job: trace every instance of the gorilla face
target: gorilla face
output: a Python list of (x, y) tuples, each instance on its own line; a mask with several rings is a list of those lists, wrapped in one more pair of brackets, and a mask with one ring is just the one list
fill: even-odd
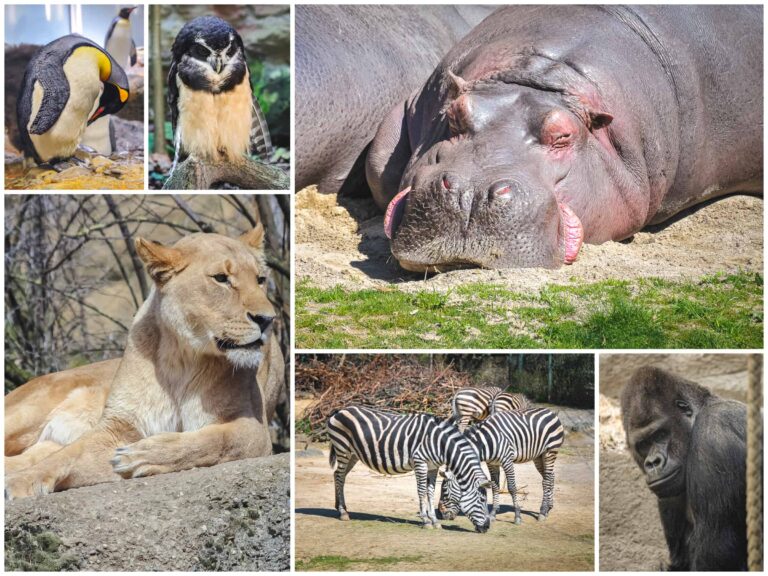
[(636, 372), (622, 393), (622, 414), (628, 445), (637, 464), (644, 472), (648, 486), (660, 499), (676, 496), (685, 491), (686, 483), (685, 471), (689, 444), (696, 416), (710, 395), (708, 391), (694, 383), (652, 367), (645, 367)]

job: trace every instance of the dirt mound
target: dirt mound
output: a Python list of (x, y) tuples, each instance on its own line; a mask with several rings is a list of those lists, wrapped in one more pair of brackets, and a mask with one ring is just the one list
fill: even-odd
[(51, 495), (8, 502), (5, 508), (5, 570), (170, 571), (284, 571), (290, 568), (290, 507), (289, 454), (263, 458), (238, 461), (213, 467), (71, 490)]
[(427, 288), (445, 291), (457, 285), (473, 282), (485, 282), (503, 285), (510, 289), (523, 292), (538, 289), (547, 284), (567, 284), (577, 281), (593, 282), (608, 279), (627, 279), (655, 277), (671, 280), (691, 279), (718, 272), (763, 271), (763, 199), (747, 196), (732, 196), (690, 210), (670, 223), (640, 232), (626, 242), (609, 242), (599, 246), (585, 245), (576, 264), (555, 270), (531, 269), (522, 275), (519, 270), (460, 270), (436, 275), (424, 282), (422, 276), (403, 271), (391, 257), (388, 241), (383, 232), (383, 217), (370, 199), (350, 199), (318, 194), (313, 186), (298, 192), (296, 205), (297, 277), (309, 279), (313, 285), (325, 288), (338, 285), (353, 289), (380, 287), (396, 282), (402, 290), (415, 291)]

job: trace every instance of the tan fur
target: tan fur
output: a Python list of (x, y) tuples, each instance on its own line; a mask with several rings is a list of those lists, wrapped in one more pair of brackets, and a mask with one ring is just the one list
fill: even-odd
[[(103, 85), (100, 79), (100, 59), (104, 57), (99, 51), (91, 47), (82, 47), (75, 50), (65, 63), (63, 69), (70, 86), (70, 96), (59, 118), (49, 131), (41, 135), (29, 134), (37, 153), (44, 162), (52, 159), (72, 156), (81, 140), (88, 120), (97, 108), (103, 89)], [(27, 126), (29, 130), (37, 115), (43, 99), (43, 88), (39, 82), (35, 82), (32, 97), (32, 107), (29, 121)]]
[(202, 159), (236, 162), (241, 162), (244, 156), (249, 153), (250, 143), (250, 134), (253, 110), (252, 95), (248, 73), (245, 78), (237, 87), (230, 91), (216, 94), (205, 91), (193, 91), (188, 88), (177, 78), (179, 89), (179, 117), (177, 129), (180, 131), (182, 148), (187, 154)]
[[(230, 460), (269, 455), (272, 448), (267, 424), (273, 415), (285, 380), (282, 354), (272, 326), (264, 334), (246, 314), (272, 316), (276, 314), (257, 278), (266, 274), (262, 248), (263, 231), (260, 227), (236, 240), (213, 234), (197, 234), (184, 238), (171, 248), (137, 239), (136, 247), (156, 285), (134, 319), (123, 358), (36, 378), (6, 396), (6, 498), (17, 498), (99, 483), (213, 465)], [(215, 339), (225, 339), (238, 345), (262, 341), (260, 349), (221, 350)], [(222, 284), (212, 277), (226, 273), (229, 282)]]

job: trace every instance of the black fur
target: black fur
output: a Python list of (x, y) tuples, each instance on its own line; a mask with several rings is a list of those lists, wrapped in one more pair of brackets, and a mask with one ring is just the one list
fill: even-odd
[(658, 499), (659, 510), (670, 554), (670, 571), (730, 571), (747, 570), (746, 506), (746, 407), (743, 403), (723, 399), (694, 383), (653, 367), (638, 369), (622, 392), (622, 413), (629, 448)]

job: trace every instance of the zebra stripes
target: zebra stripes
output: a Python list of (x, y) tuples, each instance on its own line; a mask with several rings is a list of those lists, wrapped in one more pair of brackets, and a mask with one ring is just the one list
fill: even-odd
[(452, 408), (453, 418), (462, 432), (472, 421), (483, 420), (496, 411), (507, 411), (524, 409), (530, 407), (530, 401), (522, 394), (508, 393), (497, 387), (470, 387), (459, 390), (452, 399)]
[(456, 507), (466, 514), (479, 532), (486, 532), (491, 522), (488, 516), (486, 490), (490, 484), (481, 467), (476, 448), (449, 422), (427, 414), (403, 414), (362, 406), (351, 406), (333, 412), (326, 424), (331, 443), (329, 462), (334, 471), (335, 505), (341, 520), (349, 520), (344, 495), (344, 485), (346, 476), (359, 459), (370, 468), (384, 474), (399, 474), (415, 470), (422, 523), (424, 528), (441, 527), (434, 513), (434, 490), (439, 467), (444, 464), (450, 472), (449, 476), (456, 492)]
[[(493, 483), (493, 506), (490, 518), (495, 518), (499, 505), (499, 490), (500, 468), (504, 470), (507, 479), (509, 492), (513, 499), (516, 525), (521, 523), (521, 515), (517, 500), (514, 469), (513, 464), (533, 461), (542, 478), (543, 494), (539, 520), (544, 520), (553, 506), (554, 465), (558, 449), (562, 446), (564, 438), (564, 429), (557, 415), (547, 408), (536, 408), (517, 411), (497, 412), (475, 426), (466, 431), (465, 435), (478, 449), (481, 460), (487, 463)], [(445, 518), (450, 519), (458, 514), (459, 508), (456, 503), (458, 496), (458, 490), (448, 478), (443, 482), (439, 509)]]

